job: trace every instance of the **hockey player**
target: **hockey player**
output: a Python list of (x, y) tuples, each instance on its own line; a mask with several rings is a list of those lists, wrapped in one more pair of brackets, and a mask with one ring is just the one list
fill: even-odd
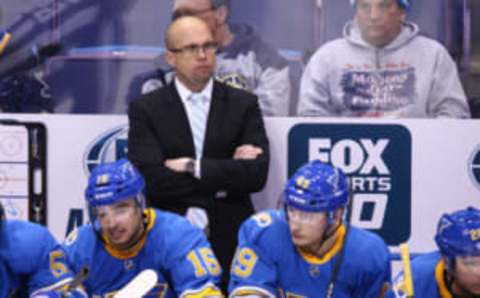
[(145, 201), (142, 192), (144, 185), (144, 179), (128, 160), (123, 159), (116, 162), (98, 165), (91, 173), (86, 191), (86, 199), (89, 207), (90, 223), (72, 232), (67, 239), (65, 245), (69, 262), (76, 271), (85, 267), (89, 268), (89, 275), (84, 284), (86, 291), (94, 297), (110, 297), (122, 288), (144, 270), (149, 269), (155, 270), (159, 278), (156, 286), (148, 293), (147, 297), (223, 297), (216, 284), (219, 280), (221, 269), (202, 231), (191, 225), (184, 217), (157, 210), (144, 208)]
[[(430, 253), (414, 258), (411, 264), (412, 279), (415, 297), (442, 298), (469, 298), (480, 297), (480, 210), (471, 207), (449, 214), (445, 214), (439, 219), (435, 241), (440, 251)], [(396, 277), (393, 289), (388, 292), (387, 297), (407, 297), (404, 291), (404, 273), (402, 272)]]
[(263, 212), (253, 216), (243, 224), (239, 233), (239, 244), (232, 268), (229, 290), (231, 297), (347, 297), (370, 298), (381, 297), (390, 279), (389, 251), (383, 240), (375, 234), (347, 225), (342, 219), (349, 196), (346, 176), (338, 169), (314, 160), (300, 168), (287, 183), (284, 192), (285, 210)]
[(73, 278), (73, 274), (67, 266), (64, 252), (60, 246), (46, 228), (37, 224), (18, 220), (5, 220), (3, 207), (0, 202), (0, 298), (10, 297), (15, 293), (16, 297), (86, 297), (85, 293), (80, 289), (76, 289), (68, 290), (69, 285)]

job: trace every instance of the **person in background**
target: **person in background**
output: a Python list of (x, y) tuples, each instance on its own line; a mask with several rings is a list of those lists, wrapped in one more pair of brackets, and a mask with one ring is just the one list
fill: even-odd
[(460, 82), (456, 65), (445, 48), (436, 41), (420, 35), (418, 25), (406, 20), (407, 11), (410, 7), (410, 0), (354, 0), (356, 11), (354, 20), (346, 24), (343, 38), (332, 41), (319, 48), (307, 64), (301, 79), (297, 115), (302, 116), (341, 117), (382, 117), (405, 118), (436, 118), (440, 117), (459, 118), (470, 118), (470, 112), (465, 93)]
[(284, 210), (275, 210), (258, 213), (244, 223), (239, 231), (239, 245), (232, 265), (229, 289), (231, 298), (300, 297), (345, 297), (368, 298), (382, 297), (390, 281), (390, 265), (388, 248), (382, 239), (375, 234), (349, 225), (343, 219), (346, 206), (350, 196), (346, 178), (341, 170), (315, 160), (299, 168), (287, 182), (284, 191)]

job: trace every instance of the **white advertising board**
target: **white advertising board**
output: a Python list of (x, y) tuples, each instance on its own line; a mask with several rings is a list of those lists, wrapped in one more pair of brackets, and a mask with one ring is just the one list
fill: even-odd
[[(353, 192), (351, 211), (348, 217), (352, 224), (373, 230), (383, 236), (394, 252), (398, 251), (398, 244), (407, 240), (414, 254), (434, 249), (433, 237), (435, 233), (436, 223), (441, 214), (469, 206), (480, 206), (480, 120), (407, 120), (283, 118), (266, 118), (266, 126), (270, 141), (271, 159), (269, 177), (265, 189), (255, 195), (254, 202), (258, 209), (277, 207), (286, 177), (303, 163), (314, 158), (329, 162), (342, 168), (348, 174)], [(126, 154), (128, 122), (127, 116), (75, 115), (4, 115), (3, 117), (44, 123), (47, 128), (48, 142), (48, 226), (58, 239), (63, 239), (67, 231), (77, 225), (88, 220), (84, 208), (84, 190), (89, 167), (99, 162), (112, 160)]]

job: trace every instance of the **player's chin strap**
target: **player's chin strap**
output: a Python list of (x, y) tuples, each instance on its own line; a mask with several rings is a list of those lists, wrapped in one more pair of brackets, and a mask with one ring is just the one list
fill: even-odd
[[(339, 221), (337, 221), (336, 216), (335, 214), (336, 210), (334, 211), (330, 211), (327, 216), (328, 216), (327, 222), (327, 226), (325, 232), (322, 236), (321, 241), (321, 243), (325, 243), (325, 241), (334, 236), (337, 232), (341, 225), (341, 220)], [(335, 226), (331, 231), (329, 230), (332, 225), (336, 225)]]

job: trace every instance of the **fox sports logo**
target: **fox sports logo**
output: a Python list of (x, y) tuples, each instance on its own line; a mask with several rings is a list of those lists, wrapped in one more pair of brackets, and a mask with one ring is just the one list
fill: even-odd
[(99, 164), (107, 162), (112, 162), (127, 156), (127, 151), (128, 125), (122, 125), (109, 130), (96, 137), (87, 147), (84, 157), (84, 171), (88, 176), (94, 168)]

